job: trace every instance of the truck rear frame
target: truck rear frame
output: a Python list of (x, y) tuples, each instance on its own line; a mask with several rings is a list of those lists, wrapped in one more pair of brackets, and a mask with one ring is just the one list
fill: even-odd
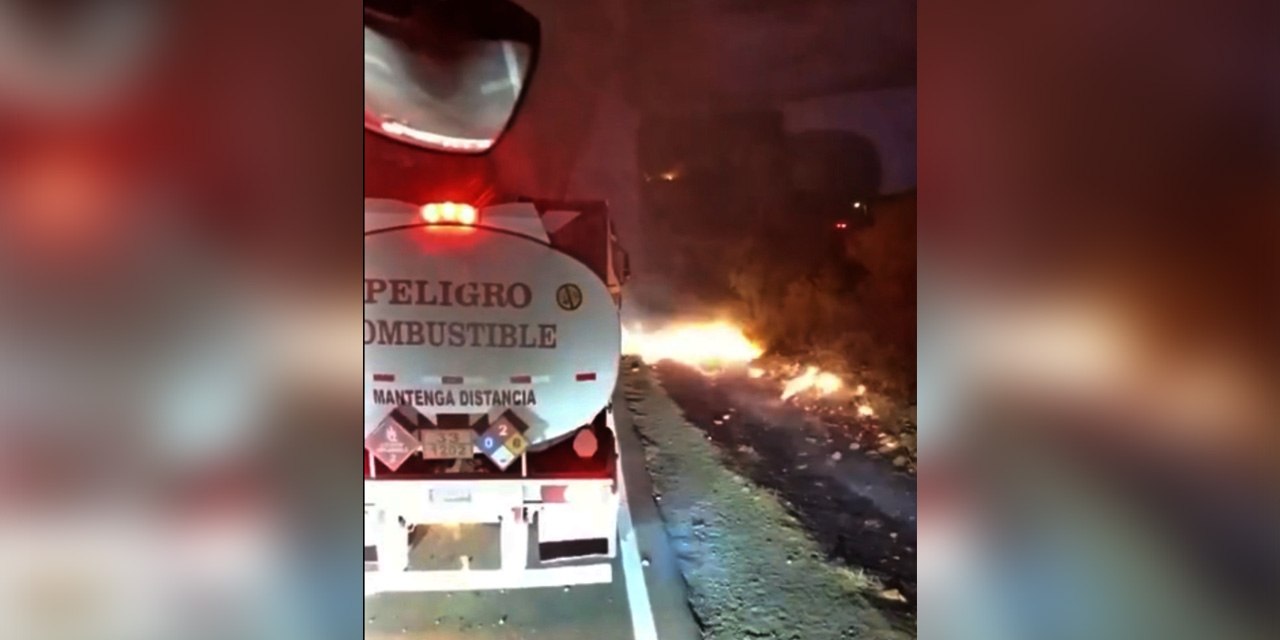
[[(614, 444), (612, 473), (605, 477), (527, 477), (528, 453), (518, 464), (522, 477), (493, 476), (486, 478), (366, 478), (365, 486), (366, 593), (515, 589), (608, 583), (612, 581), (612, 560), (616, 555), (619, 500), (617, 454)], [(413, 526), (494, 525), (500, 527), (500, 569), (416, 570), (410, 568), (410, 548)], [(605, 410), (608, 430), (614, 430), (612, 409)]]
[[(568, 436), (536, 451), (526, 452), (504, 470), (486, 461), (477, 447), (468, 469), (445, 469), (445, 463), (414, 457), (392, 471), (365, 450), (365, 595), (378, 593), (515, 589), (610, 583), (613, 578), (612, 562), (618, 551), (618, 529), (621, 494), (619, 456), (612, 404), (606, 404), (588, 424), (580, 425)], [(490, 229), (507, 234), (524, 235), (590, 268), (607, 288), (615, 306), (629, 270), (626, 255), (618, 246), (604, 203), (556, 203), (528, 201), (499, 206), (518, 215), (517, 206), (534, 212), (541, 236), (516, 223), (509, 229)], [(470, 568), (462, 557), (456, 569), (423, 570), (410, 560), (414, 536), (422, 528), (460, 526), (498, 527), (499, 568)], [(388, 210), (387, 201), (366, 201), (366, 237), (391, 230), (412, 228), (422, 221), (412, 219), (415, 206), (389, 206), (404, 216), (370, 220), (370, 203)], [(489, 417), (482, 415), (437, 416), (437, 420), (453, 420), (453, 426), (483, 432)], [(577, 449), (584, 437), (596, 452), (585, 457)], [(404, 426), (411, 433), (420, 426), (411, 422)], [(577, 219), (578, 227), (567, 225)]]

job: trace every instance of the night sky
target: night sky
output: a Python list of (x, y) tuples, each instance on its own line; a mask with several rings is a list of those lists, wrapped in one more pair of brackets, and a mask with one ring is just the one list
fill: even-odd
[(543, 55), (524, 108), (494, 156), (504, 191), (542, 196), (609, 200), (621, 233), (642, 272), (645, 266), (646, 238), (640, 192), (645, 178), (637, 160), (637, 133), (647, 118), (767, 110), (780, 111), (788, 133), (815, 131), (853, 131), (871, 142), (878, 157), (880, 192), (887, 194), (914, 189), (916, 181), (915, 3), (889, 0), (856, 3), (828, 0), (780, 2), (696, 0), (637, 2), (621, 0), (585, 3), (532, 0), (523, 4), (543, 22)]

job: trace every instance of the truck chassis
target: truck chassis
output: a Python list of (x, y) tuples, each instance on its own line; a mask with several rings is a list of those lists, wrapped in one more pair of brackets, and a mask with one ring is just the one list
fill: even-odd
[[(381, 593), (492, 590), (612, 583), (612, 561), (617, 552), (620, 497), (617, 446), (614, 438), (613, 473), (606, 478), (519, 478), (497, 477), (489, 479), (367, 479), (365, 483), (365, 596)], [(410, 566), (411, 536), (416, 527), (444, 525), (497, 525), (500, 529), (500, 569), (417, 570)], [(615, 430), (612, 409), (605, 409), (605, 423), (610, 432)]]

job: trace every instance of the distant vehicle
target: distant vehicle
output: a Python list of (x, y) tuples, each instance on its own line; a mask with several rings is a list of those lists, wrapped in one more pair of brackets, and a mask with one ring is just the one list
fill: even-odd
[[(516, 588), (609, 582), (617, 544), (618, 454), (611, 404), (617, 380), (621, 346), (620, 295), (629, 270), (604, 203), (518, 200), (483, 202), (410, 202), (367, 191), (364, 209), (364, 435), (366, 592)], [(466, 163), (495, 146), (515, 114), (539, 49), (538, 21), (506, 0), (392, 2), (365, 0), (365, 128), (405, 145), (407, 153), (448, 155)], [(420, 571), (408, 566), (411, 528), (457, 524), (499, 525), (501, 569)], [(448, 180), (449, 172), (411, 177), (413, 182)], [(424, 33), (439, 39), (423, 44)]]

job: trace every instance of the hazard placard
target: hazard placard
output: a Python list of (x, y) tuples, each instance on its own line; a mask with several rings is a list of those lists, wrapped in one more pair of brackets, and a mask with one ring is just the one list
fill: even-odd
[(504, 471), (516, 460), (527, 451), (529, 445), (524, 435), (529, 428), (511, 412), (507, 411), (490, 425), (487, 430), (476, 437), (476, 447), (497, 466)]
[(522, 455), (528, 450), (528, 443), (523, 436), (517, 433), (510, 436), (505, 443), (505, 448), (508, 449), (516, 458)]
[(388, 416), (385, 420), (376, 427), (365, 440), (365, 446), (376, 458), (393, 471), (397, 470), (413, 455), (420, 449), (420, 444), (412, 434), (407, 430), (392, 416)]

